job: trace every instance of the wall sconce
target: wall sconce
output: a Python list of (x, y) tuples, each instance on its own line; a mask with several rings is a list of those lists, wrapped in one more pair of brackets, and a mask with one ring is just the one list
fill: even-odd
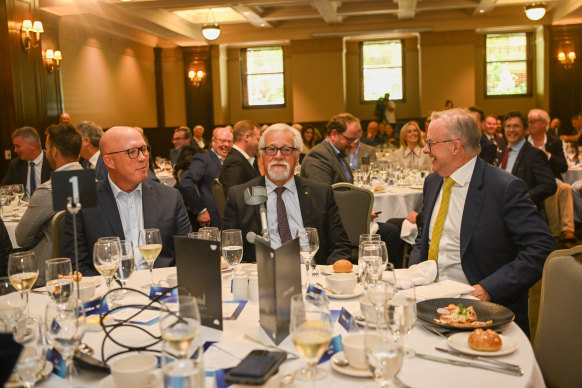
[(202, 81), (205, 76), (205, 72), (201, 70), (196, 71), (192, 70), (191, 69), (188, 73), (188, 77), (193, 85), (193, 86), (198, 87), (199, 87)]
[(574, 51), (570, 51), (566, 54), (564, 51), (560, 51), (557, 56), (558, 60), (566, 69), (570, 69), (573, 65), (576, 58), (576, 55)]
[(21, 38), (22, 44), (24, 48), (27, 52), (33, 47), (37, 47), (40, 41), (40, 34), (44, 32), (42, 22), (38, 21), (34, 21), (34, 23), (30, 20), (24, 20), (21, 27)]
[(46, 63), (48, 72), (50, 73), (54, 71), (55, 70), (59, 70), (60, 66), (60, 63), (62, 59), (62, 55), (60, 51), (58, 50), (53, 51), (52, 49), (48, 49), (45, 54)]

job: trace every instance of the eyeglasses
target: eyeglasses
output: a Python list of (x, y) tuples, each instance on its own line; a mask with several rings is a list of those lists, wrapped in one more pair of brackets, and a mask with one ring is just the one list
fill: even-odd
[(343, 134), (341, 133), (337, 133), (340, 135), (345, 138), (348, 143), (355, 143), (359, 142), (360, 138), (361, 137), (357, 137), (351, 138), (347, 137)]
[(184, 140), (187, 138), (183, 137), (175, 137), (177, 138), (173, 138), (172, 141)]
[(266, 147), (263, 147), (261, 150), (268, 156), (274, 156), (276, 155), (279, 150), (283, 156), (290, 156), (294, 153), (293, 152), (297, 150), (296, 148), (287, 146), (285, 147), (279, 147), (270, 146)]
[(138, 157), (139, 155), (140, 150), (144, 157), (148, 157), (149, 156), (151, 151), (151, 147), (148, 145), (142, 145), (144, 146), (132, 148), (120, 151), (112, 152), (111, 152), (106, 155), (110, 155), (120, 153), (127, 153), (127, 154), (130, 159), (134, 159)]
[(227, 144), (232, 144), (233, 142), (233, 140), (221, 139), (213, 137), (212, 140), (216, 141), (220, 143)]
[(434, 141), (434, 142), (427, 139), (425, 141), (427, 146), (428, 146), (429, 151), (431, 151), (431, 147), (434, 145), (451, 142), (459, 139), (453, 139), (438, 141)]
[(529, 120), (527, 121), (528, 125), (535, 124), (537, 122), (541, 121), (541, 119), (531, 119), (533, 120)]

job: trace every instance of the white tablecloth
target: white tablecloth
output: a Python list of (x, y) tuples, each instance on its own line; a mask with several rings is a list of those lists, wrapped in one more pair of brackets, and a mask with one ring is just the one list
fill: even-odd
[[(460, 387), (545, 387), (543, 379), (531, 346), (527, 338), (514, 322), (503, 330), (503, 334), (513, 339), (519, 347), (514, 353), (498, 358), (505, 361), (521, 365), (524, 371), (524, 376), (518, 377), (479, 369), (454, 366), (415, 358), (406, 359), (398, 376), (404, 383), (413, 387)], [(266, 333), (260, 328), (259, 319), (258, 304), (248, 302), (238, 319), (232, 321), (224, 320), (224, 332), (203, 327), (200, 333), (201, 341), (219, 341), (218, 346), (214, 346), (207, 350), (204, 357), (206, 370), (210, 371), (233, 366), (251, 350), (261, 346), (243, 339), (244, 334), (249, 334), (266, 342), (271, 343)], [(434, 350), (435, 346), (447, 347), (445, 339), (426, 332), (418, 324), (404, 344), (418, 352), (453, 358)], [(332, 370), (327, 362), (319, 366), (328, 372), (326, 379), (316, 383), (316, 387), (378, 387), (374, 380), (348, 377)], [(75, 381), (85, 387), (97, 387), (104, 375), (82, 371)], [(31, 314), (43, 314), (48, 297), (40, 294), (30, 294)], [(344, 300), (332, 300), (331, 309), (339, 309), (343, 306), (353, 314), (359, 314), (358, 298)], [(103, 337), (101, 333), (87, 332), (83, 340), (97, 351)], [(280, 375), (287, 374), (305, 365), (302, 359), (285, 362), (280, 369)], [(135, 272), (129, 282), (129, 287), (137, 287), (149, 278), (148, 271)], [(43, 387), (63, 387), (65, 382), (54, 375), (39, 386)], [(169, 274), (175, 272), (175, 268), (154, 270), (155, 280), (164, 279)], [(280, 348), (297, 353), (289, 337), (280, 344)], [(231, 298), (228, 282), (223, 282), (223, 299)], [(346, 335), (345, 331), (339, 324), (335, 324), (335, 335)], [(311, 387), (310, 383), (303, 383), (296, 380), (293, 387)], [(216, 387), (213, 378), (207, 377), (206, 387)], [(157, 331), (157, 324), (148, 328), (153, 331)], [(98, 290), (105, 292), (104, 284)]]
[(16, 242), (15, 234), (15, 230), (19, 222), (15, 222), (11, 221), (9, 222), (4, 222), (5, 225), (9, 235), (12, 245), (13, 248), (19, 248), (18, 244)]
[(374, 212), (383, 211), (374, 221), (381, 222), (385, 222), (389, 219), (394, 218), (405, 218), (411, 210), (419, 211), (422, 205), (422, 189), (414, 189), (409, 187), (399, 186), (387, 186), (384, 192), (380, 193), (374, 193), (374, 204), (373, 208)]
[(580, 167), (576, 167), (574, 168), (570, 168), (563, 174), (562, 175), (564, 182), (565, 182), (571, 185), (575, 182), (579, 180), (582, 180), (582, 168)]

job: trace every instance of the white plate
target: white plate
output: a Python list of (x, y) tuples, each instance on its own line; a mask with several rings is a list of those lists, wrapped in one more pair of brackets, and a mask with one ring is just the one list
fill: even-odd
[[(52, 363), (47, 361), (45, 364), (43, 371), (40, 377), (36, 382), (37, 383), (38, 383), (47, 379), (51, 374), (53, 370), (53, 365)], [(14, 380), (10, 379), (4, 384), (4, 388), (19, 388), (24, 386), (20, 384), (20, 383)]]
[(424, 186), (422, 185), (412, 185), (408, 186), (412, 189), (415, 189), (422, 190)]
[(345, 375), (353, 377), (368, 378), (373, 378), (373, 374), (369, 370), (363, 369), (356, 369), (349, 365), (345, 366), (340, 366), (334, 363), (334, 359), (337, 358), (345, 360), (346, 358), (343, 352), (339, 352), (334, 354), (330, 360), (330, 364), (333, 370)]
[(325, 289), (325, 292), (328, 297), (335, 299), (348, 299), (357, 297), (363, 294), (363, 288), (361, 284), (357, 284), (352, 293), (346, 293), (338, 294), (334, 293), (328, 288)]
[[(103, 378), (100, 382), (98, 387), (101, 388), (117, 388), (112, 375), (108, 375), (107, 377)], [(157, 380), (158, 384), (152, 385), (151, 384), (146, 387), (149, 388), (162, 388), (163, 386), (163, 380), (162, 371), (158, 368), (154, 373), (158, 376)]]
[[(333, 269), (333, 265), (328, 265), (324, 266), (321, 266), (320, 272), (323, 274), (330, 275), (335, 273)], [(353, 265), (353, 267), (351, 273), (358, 273), (358, 265)]]
[(468, 338), (472, 332), (461, 332), (448, 337), (448, 343), (451, 348), (460, 352), (472, 355), (481, 356), (497, 356), (506, 355), (514, 352), (517, 348), (516, 342), (512, 339), (506, 336), (500, 335), (502, 342), (502, 347), (497, 351), (488, 352), (486, 351), (478, 351), (471, 348), (468, 343)]

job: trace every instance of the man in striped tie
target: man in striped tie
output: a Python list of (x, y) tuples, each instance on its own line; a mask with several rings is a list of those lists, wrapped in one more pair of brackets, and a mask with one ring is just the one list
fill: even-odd
[(474, 289), (472, 295), (482, 300), (503, 304), (516, 314), (516, 323), (529, 335), (528, 310), (528, 290), (541, 276), (544, 261), (548, 254), (557, 247), (540, 213), (528, 197), (527, 188), (524, 182), (505, 171), (486, 163), (478, 157), (480, 133), (475, 121), (466, 109), (453, 109), (433, 113), (431, 119), (423, 152), (431, 155), (434, 172), (426, 178), (423, 193), (423, 221), (409, 263), (414, 264), (427, 260), (436, 260), (439, 280), (449, 279), (472, 285)]

